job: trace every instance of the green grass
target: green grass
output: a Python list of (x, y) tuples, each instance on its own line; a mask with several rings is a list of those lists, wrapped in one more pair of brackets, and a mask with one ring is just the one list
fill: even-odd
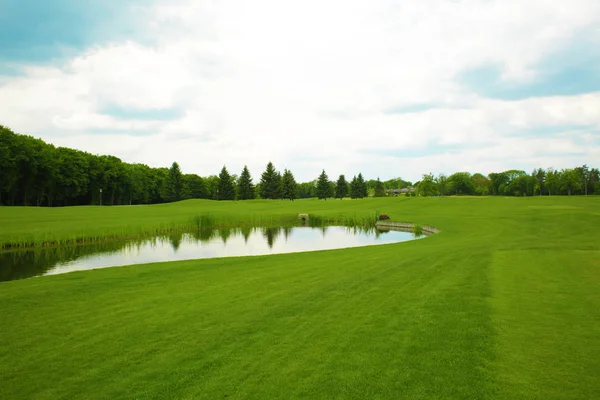
[(588, 399), (600, 397), (600, 303), (599, 198), (547, 198), (407, 198), (330, 201), (220, 203), (192, 201), (162, 206), (139, 207), (40, 209), (0, 208), (3, 242), (24, 236), (35, 218), (39, 235), (75, 236), (87, 230), (123, 232), (135, 226), (165, 226), (206, 213), (228, 222), (288, 218), (304, 211), (325, 219), (366, 218), (378, 211), (391, 215), (392, 220), (438, 227), (442, 232), (422, 240), (389, 245), (286, 255), (201, 260), (120, 267), (0, 283), (0, 399), (209, 399), (226, 398), (523, 399)]
[(0, 207), (0, 248), (41, 246), (74, 243), (86, 243), (109, 239), (126, 238), (197, 229), (203, 227), (270, 226), (283, 224), (298, 223), (298, 213), (309, 212), (311, 224), (373, 225), (376, 221), (376, 214), (379, 203), (375, 200), (355, 201), (331, 201), (299, 200), (294, 202), (265, 200), (230, 202), (220, 202), (204, 200), (189, 200), (183, 202), (146, 206), (125, 206), (103, 207), (95, 206), (56, 208), (18, 207)]

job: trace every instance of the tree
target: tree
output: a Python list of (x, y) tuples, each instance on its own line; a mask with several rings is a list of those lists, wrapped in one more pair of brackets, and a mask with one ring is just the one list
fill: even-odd
[(539, 192), (539, 194), (541, 197), (545, 189), (545, 186), (546, 172), (541, 168), (538, 169), (534, 169), (532, 173), (532, 176), (536, 179), (537, 183), (536, 187)]
[(206, 198), (206, 191), (204, 181), (200, 176), (193, 174), (183, 174), (183, 182), (182, 199), (197, 199)]
[(580, 186), (583, 186), (585, 195), (588, 195), (588, 183), (590, 179), (590, 171), (589, 167), (585, 164), (581, 167), (579, 167), (575, 168), (576, 171), (579, 177), (580, 182)]
[(318, 199), (326, 199), (333, 196), (333, 192), (327, 175), (324, 170), (323, 170), (319, 177), (318, 177), (316, 190)]
[(290, 170), (284, 169), (284, 173), (282, 179), (282, 196), (284, 199), (288, 199), (292, 201), (296, 199), (297, 195), (297, 184), (293, 175)]
[(417, 186), (417, 191), (420, 195), (425, 197), (430, 196), (434, 196), (438, 194), (436, 182), (434, 177), (432, 173), (428, 174), (423, 174), (422, 179)]
[(383, 183), (381, 182), (379, 178), (377, 178), (374, 188), (374, 197), (384, 197), (385, 195), (385, 191)]
[(247, 167), (245, 165), (238, 181), (238, 200), (247, 200), (255, 198), (255, 190), (250, 173)]
[(490, 190), (493, 195), (502, 195), (503, 193), (502, 189), (509, 181), (508, 175), (503, 172), (501, 173), (491, 173), (488, 175), (490, 182)]
[(437, 189), (441, 196), (445, 196), (447, 193), (447, 176), (444, 174), (439, 174), (437, 178)]
[(485, 196), (489, 194), (490, 188), (490, 180), (486, 177), (480, 173), (476, 173), (472, 175), (471, 179), (472, 179), (475, 191), (476, 194)]
[(354, 176), (350, 184), (350, 195), (352, 199), (355, 199), (367, 197), (368, 193), (367, 186), (361, 173), (359, 173), (358, 176)]
[(260, 194), (261, 198), (266, 199), (276, 199), (280, 198), (281, 186), (281, 176), (275, 169), (271, 161), (267, 165), (266, 169), (261, 176), (260, 189)]
[(365, 181), (362, 175), (362, 173), (359, 173), (357, 177), (358, 188), (359, 192), (360, 198), (363, 198), (368, 197), (368, 189)]
[(217, 195), (219, 200), (235, 200), (235, 193), (234, 184), (230, 175), (227, 170), (224, 165), (219, 175), (219, 182)]
[(600, 194), (600, 190), (597, 188), (600, 188), (600, 170), (596, 168), (592, 168), (590, 171), (590, 177), (588, 185), (589, 188), (591, 188), (593, 194)]
[(559, 177), (559, 182), (561, 191), (566, 191), (569, 196), (571, 195), (573, 191), (580, 189), (580, 177), (578, 173), (575, 169), (565, 169), (560, 172)]
[(298, 184), (298, 188), (297, 192), (299, 198), (312, 198), (316, 197), (316, 180), (309, 182), (305, 182)]
[(548, 192), (549, 197), (550, 196), (558, 191), (560, 186), (559, 181), (558, 172), (551, 167), (546, 171), (545, 178), (545, 185)]
[(412, 182), (403, 180), (402, 178), (398, 177), (399, 178), (395, 178), (385, 181), (384, 183), (384, 187), (386, 190), (401, 189), (410, 186), (412, 186)]
[(348, 194), (348, 184), (346, 180), (344, 175), (343, 174), (339, 176), (339, 177), (336, 184), (336, 190), (335, 197), (341, 199), (347, 196)]
[[(168, 177), (166, 185), (166, 197), (167, 201), (172, 202), (177, 201), (181, 199), (181, 192), (183, 185), (182, 173), (179, 166), (177, 162), (173, 162), (171, 167), (169, 170)], [(110, 181), (112, 179), (112, 175), (108, 180)]]
[(471, 174), (467, 172), (458, 172), (451, 175), (448, 179), (448, 189), (450, 194), (463, 195), (469, 195), (475, 193), (475, 186), (471, 178)]

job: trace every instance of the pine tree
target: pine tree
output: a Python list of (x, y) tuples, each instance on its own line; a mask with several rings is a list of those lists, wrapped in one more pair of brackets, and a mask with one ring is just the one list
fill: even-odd
[(282, 197), (285, 199), (294, 200), (297, 196), (297, 184), (293, 175), (289, 170), (285, 169), (282, 179)]
[(339, 176), (336, 186), (336, 193), (335, 197), (341, 199), (347, 196), (349, 188), (348, 187), (348, 183), (346, 180), (344, 175), (343, 174)]
[(225, 166), (224, 166), (221, 171), (219, 175), (218, 196), (218, 200), (235, 200), (235, 192), (234, 185), (230, 176)]
[(261, 176), (260, 189), (260, 196), (264, 199), (275, 199), (280, 198), (281, 188), (281, 176), (275, 169), (272, 163), (273, 162), (269, 162), (265, 170)]
[(275, 179), (273, 195), (273, 199), (282, 199), (283, 197), (283, 181), (281, 173), (277, 170), (275, 174)]
[(368, 197), (368, 188), (366, 182), (363, 177), (361, 172), (360, 174), (359, 172), (357, 179), (359, 190), (359, 198), (363, 198)]
[(383, 184), (378, 177), (377, 180), (375, 184), (374, 193), (374, 197), (384, 197), (385, 195), (385, 190)]
[(332, 197), (333, 193), (332, 187), (326, 174), (324, 170), (323, 170), (317, 181), (317, 186), (316, 190), (318, 199), (327, 199), (328, 197)]
[(356, 176), (354, 176), (350, 184), (350, 195), (352, 199), (355, 199), (360, 197), (360, 193), (359, 184)]
[(166, 197), (168, 201), (177, 201), (181, 199), (181, 193), (183, 185), (183, 180), (182, 173), (179, 166), (177, 162), (174, 162), (168, 172)]
[(242, 200), (255, 199), (255, 191), (251, 176), (247, 166), (244, 166), (243, 170), (238, 181), (238, 199)]

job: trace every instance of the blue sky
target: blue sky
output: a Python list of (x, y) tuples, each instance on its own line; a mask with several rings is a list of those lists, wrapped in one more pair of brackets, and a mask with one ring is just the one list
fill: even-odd
[(301, 181), (314, 179), (324, 167), (330, 176), (363, 174), (367, 177), (419, 179), (422, 174), (464, 171), (487, 173), (506, 169), (565, 168), (584, 164), (600, 166), (600, 3), (595, 0), (550, 1), (482, 0), (383, 1), (379, 2), (344, 1), (288, 3), (269, 0), (220, 2), (183, 0), (70, 1), (0, 0), (0, 99), (8, 99), (0, 109), (0, 124), (58, 145), (117, 156), (126, 161), (164, 167), (177, 160), (185, 172), (216, 175), (224, 163), (235, 174), (246, 164), (257, 178), (269, 160), (279, 169), (290, 168)]
[(138, 14), (143, 12), (141, 6), (149, 3), (142, 0), (54, 0), (50, 1), (38, 0), (0, 0), (0, 29), (0, 59), (4, 62), (11, 62), (19, 64), (57, 62), (76, 55), (93, 46), (102, 46), (112, 41), (131, 40), (142, 40), (149, 38), (145, 35), (143, 21)]

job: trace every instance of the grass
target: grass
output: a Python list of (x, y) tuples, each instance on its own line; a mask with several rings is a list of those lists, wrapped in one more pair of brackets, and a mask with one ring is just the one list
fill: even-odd
[(95, 235), (107, 232), (171, 224), (206, 213), (229, 222), (286, 218), (302, 212), (331, 219), (370, 218), (378, 210), (391, 216), (392, 220), (438, 227), (441, 233), (422, 240), (382, 246), (283, 255), (162, 263), (114, 268), (0, 283), (0, 398), (15, 399), (199, 399), (234, 398), (523, 399), (588, 399), (600, 396), (600, 286), (599, 216), (600, 197), (514, 198), (373, 199), (352, 201), (320, 201), (224, 203), (193, 201), (161, 206), (139, 207), (39, 209), (0, 208), (3, 242), (24, 236), (35, 218), (39, 235), (67, 237), (83, 234), (82, 223)]
[(190, 200), (181, 202), (148, 206), (125, 206), (103, 207), (96, 206), (57, 208), (15, 207), (0, 207), (0, 248), (45, 246), (75, 243), (87, 243), (110, 239), (138, 237), (178, 231), (186, 231), (207, 227), (267, 226), (298, 223), (298, 213), (310, 212), (310, 223), (314, 225), (335, 223), (343, 225), (354, 226), (374, 225), (376, 221), (376, 211), (377, 201), (337, 201), (333, 200), (318, 202), (313, 200), (285, 201), (262, 200), (237, 202), (220, 202), (204, 200)]

